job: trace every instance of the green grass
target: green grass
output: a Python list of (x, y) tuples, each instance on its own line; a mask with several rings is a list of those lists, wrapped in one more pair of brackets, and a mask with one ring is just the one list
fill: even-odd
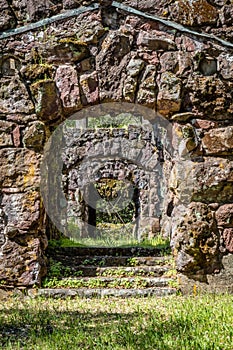
[[(69, 223), (68, 235), (66, 235), (70, 238), (62, 238), (60, 241), (60, 246), (66, 247), (69, 246), (78, 246), (101, 247), (130, 247), (134, 246), (145, 247), (156, 247), (163, 249), (169, 247), (169, 240), (164, 238), (159, 234), (153, 238), (149, 239), (148, 237), (148, 233), (144, 232), (143, 237), (139, 240), (135, 238), (133, 232), (134, 224), (130, 222), (124, 224), (116, 223), (108, 223), (106, 222), (97, 224), (96, 230), (92, 237), (81, 237), (79, 229), (77, 225), (72, 222)], [(58, 245), (59, 241), (58, 242), (52, 241), (52, 244)]]
[(49, 247), (53, 248), (60, 247), (138, 247), (151, 248), (155, 247), (166, 250), (168, 254), (170, 251), (170, 244), (168, 239), (164, 239), (161, 235), (159, 235), (152, 239), (145, 239), (140, 242), (134, 239), (127, 238), (123, 237), (118, 237), (117, 239), (108, 237), (102, 237), (94, 239), (95, 238), (83, 238), (79, 240), (72, 239), (64, 237), (57, 240), (49, 240)]
[(233, 329), (232, 325), (233, 315), (233, 295), (225, 295), (215, 296), (205, 295), (207, 296), (186, 297), (178, 296), (166, 298), (125, 299), (79, 299), (69, 300), (17, 299), (13, 298), (0, 304), (0, 345), (2, 349), (49, 350), (77, 350), (81, 349), (106, 350), (174, 350), (232, 350), (233, 338)]

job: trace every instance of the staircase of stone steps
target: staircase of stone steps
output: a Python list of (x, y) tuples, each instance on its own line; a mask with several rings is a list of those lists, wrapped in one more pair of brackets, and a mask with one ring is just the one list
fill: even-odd
[(135, 297), (156, 295), (157, 296), (164, 296), (176, 294), (178, 291), (178, 285), (172, 256), (165, 250), (157, 248), (144, 248), (138, 247), (116, 248), (93, 248), (70, 247), (68, 248), (53, 248), (48, 250), (49, 261), (50, 263), (48, 275), (43, 283), (43, 287), (36, 290), (29, 290), (30, 296), (40, 295), (54, 297), (84, 297), (88, 298), (95, 297), (113, 296), (118, 297)]

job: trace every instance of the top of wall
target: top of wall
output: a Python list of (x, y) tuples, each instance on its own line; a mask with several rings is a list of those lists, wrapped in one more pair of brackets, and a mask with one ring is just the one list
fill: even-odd
[[(233, 6), (230, 0), (170, 0), (124, 0), (119, 0), (118, 2), (143, 12), (158, 16), (165, 20), (169, 20), (195, 30), (214, 35), (233, 43), (233, 31), (232, 26)], [(14, 0), (10, 1), (4, 0), (0, 0), (1, 11), (0, 18), (0, 31), (4, 31), (23, 26), (56, 15), (60, 14), (72, 9), (76, 9), (82, 6), (88, 6), (98, 2), (100, 6), (108, 8), (112, 1), (106, 0), (93, 1), (67, 0), (45, 0), (41, 3), (36, 0), (20, 0), (18, 1)]]

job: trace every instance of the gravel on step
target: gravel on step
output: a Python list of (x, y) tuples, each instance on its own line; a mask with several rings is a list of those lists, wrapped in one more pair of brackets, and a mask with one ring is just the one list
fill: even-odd
[(73, 271), (82, 271), (82, 276), (86, 276), (90, 277), (99, 276), (106, 274), (116, 276), (121, 274), (124, 275), (131, 274), (136, 276), (137, 275), (147, 275), (160, 276), (169, 271), (170, 267), (168, 266), (146, 266), (128, 267), (124, 266), (116, 267), (106, 267), (86, 266), (77, 266), (76, 268), (72, 268)]
[(55, 298), (73, 298), (77, 297), (82, 298), (92, 298), (115, 297), (120, 297), (124, 298), (135, 297), (139, 297), (158, 296), (158, 297), (174, 295), (177, 294), (177, 290), (174, 288), (165, 287), (163, 288), (158, 288), (134, 289), (114, 289), (102, 288), (90, 289), (86, 288), (74, 289), (75, 288), (69, 289), (62, 288), (52, 289), (46, 289), (28, 290), (28, 296), (34, 298), (40, 296), (40, 297)]

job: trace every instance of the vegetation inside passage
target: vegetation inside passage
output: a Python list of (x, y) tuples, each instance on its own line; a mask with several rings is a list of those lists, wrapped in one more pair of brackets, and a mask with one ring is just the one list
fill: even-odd
[(113, 117), (110, 115), (105, 115), (100, 117), (96, 117), (88, 118), (87, 123), (89, 128), (123, 128), (127, 129), (129, 125), (140, 125), (142, 122), (142, 118), (129, 113), (122, 113)]
[[(73, 239), (66, 237), (62, 237), (59, 239), (53, 239), (49, 240), (49, 248), (64, 247), (62, 248), (69, 247), (76, 247), (99, 246), (103, 246), (116, 247), (114, 246), (121, 247), (140, 247), (149, 248), (156, 247), (163, 250), (166, 255), (171, 252), (170, 245), (170, 241), (158, 234), (155, 238), (143, 240), (141, 243), (135, 240), (124, 238), (116, 241), (109, 238), (106, 232), (106, 238), (101, 240), (97, 240), (89, 238), (82, 239), (81, 241)], [(113, 224), (112, 229), (114, 229), (118, 226)], [(103, 224), (106, 228), (111, 225)]]
[(133, 221), (135, 214), (135, 206), (131, 197), (133, 197), (133, 193), (129, 193), (133, 191), (133, 188), (129, 188), (128, 184), (124, 181), (120, 181), (115, 179), (110, 179), (102, 179), (95, 183), (95, 187), (100, 196), (104, 200), (97, 201), (96, 212), (96, 226), (101, 228), (102, 223), (123, 224), (130, 223)]
[[(94, 207), (89, 214), (91, 218), (95, 217), (94, 223), (92, 219), (92, 233), (87, 237), (81, 236), (79, 225), (75, 222), (74, 218), (70, 218), (68, 224), (68, 231), (71, 237), (75, 237), (74, 241), (82, 245), (97, 246), (108, 246), (110, 247), (126, 245), (137, 245), (139, 244), (138, 240), (134, 237), (134, 227), (137, 214), (135, 193), (137, 189), (129, 182), (110, 178), (103, 178), (96, 182), (94, 186), (98, 194), (98, 198), (95, 203), (91, 203)], [(151, 241), (149, 244), (154, 245)]]
[(183, 350), (232, 350), (233, 336), (232, 319), (233, 321), (233, 295), (204, 295), (206, 296), (152, 298), (138, 299), (134, 298), (128, 299), (92, 299), (80, 299), (68, 300), (13, 298), (0, 303), (0, 345), (2, 349), (8, 350), (12, 349), (31, 350), (61, 350), (65, 349), (74, 350), (88, 349), (103, 350), (171, 350), (176, 349)]

